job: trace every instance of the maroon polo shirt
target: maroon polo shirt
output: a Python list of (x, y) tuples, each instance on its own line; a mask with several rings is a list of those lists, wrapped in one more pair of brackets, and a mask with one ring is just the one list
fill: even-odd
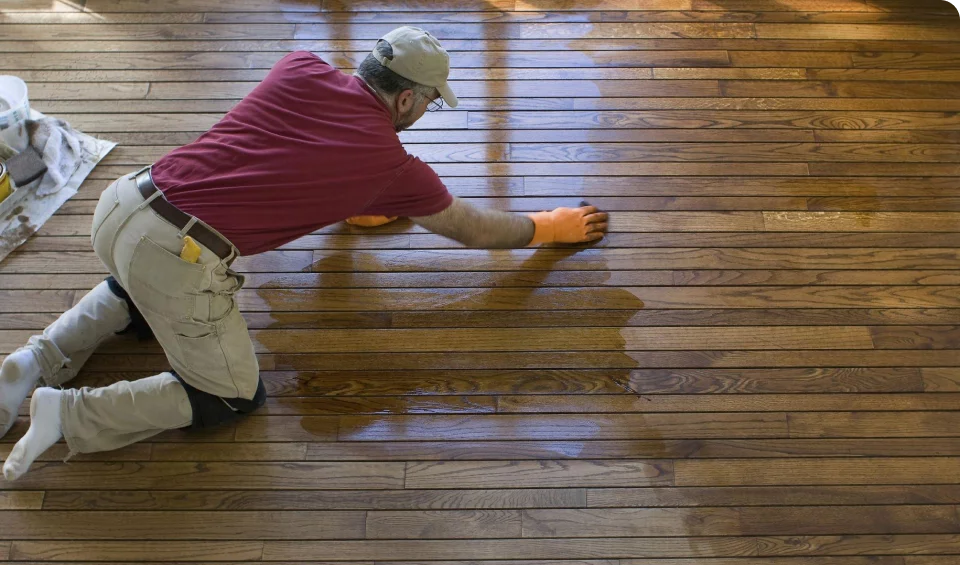
[(199, 218), (228, 238), (244, 256), (268, 251), (323, 227), (356, 215), (421, 216), (438, 213), (449, 206), (453, 199), (436, 173), (425, 163), (407, 153), (396, 135), (389, 110), (359, 78), (341, 72), (311, 53), (299, 51), (282, 58), (259, 85), (213, 127), (194, 142), (174, 150), (155, 163), (152, 170), (154, 182), (168, 200), (183, 211)]

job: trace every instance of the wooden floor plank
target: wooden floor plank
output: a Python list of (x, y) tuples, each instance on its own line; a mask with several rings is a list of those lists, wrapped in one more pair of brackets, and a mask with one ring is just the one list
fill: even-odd
[[(340, 426), (339, 441), (425, 441), (456, 440), (502, 440), (510, 438), (523, 440), (600, 439), (626, 439), (710, 437), (786, 437), (788, 433), (786, 415), (782, 413), (745, 413), (741, 414), (692, 414), (620, 415), (543, 415), (535, 417), (491, 416), (472, 418), (468, 416), (416, 415), (363, 416), (354, 415), (337, 418), (326, 416), (308, 416), (296, 417), (268, 416), (247, 419), (237, 425), (236, 439), (240, 441), (323, 441), (312, 430), (318, 426), (323, 427), (332, 422)], [(526, 423), (522, 432), (510, 432), (521, 419)], [(653, 430), (646, 425), (658, 427)]]
[(266, 542), (263, 555), (265, 560), (300, 559), (320, 559), (348, 553), (359, 559), (472, 559), (483, 556), (521, 559), (676, 558), (697, 558), (701, 563), (704, 558), (721, 557), (839, 555), (864, 554), (897, 555), (921, 553), (956, 552), (958, 545), (955, 534), (921, 534), (917, 535), (798, 536), (734, 537), (607, 538), (603, 539), (573, 538), (542, 540), (521, 539), (513, 540), (478, 540), (474, 542), (462, 540), (377, 540), (342, 542)]
[(895, 485), (891, 486), (741, 487), (630, 488), (604, 489), (586, 489), (588, 507), (612, 508), (620, 507), (701, 506), (731, 506), (733, 501), (743, 501), (752, 506), (789, 506), (793, 504), (819, 506), (842, 503), (853, 505), (914, 504), (952, 504), (956, 501), (956, 485)]
[[(42, 513), (17, 511), (8, 511), (0, 514), (0, 520), (8, 536), (25, 540), (31, 539), (72, 538), (130, 539), (157, 541), (165, 539), (228, 540), (242, 541), (254, 537), (265, 539), (336, 539), (364, 537), (364, 512), (337, 512), (323, 513), (290, 511), (282, 512), (243, 512), (221, 511), (216, 513), (204, 512), (107, 512), (93, 511), (71, 512), (46, 511)], [(232, 526), (225, 532), (218, 520), (227, 520)]]
[(425, 538), (434, 539), (457, 538), (471, 539), (484, 538), (514, 538), (522, 536), (521, 515), (519, 511), (510, 510), (448, 511), (373, 511), (367, 512), (365, 538), (370, 539), (418, 539)]
[(46, 493), (44, 508), (48, 510), (142, 510), (177, 509), (186, 511), (209, 510), (356, 510), (408, 510), (413, 509), (428, 510), (529, 508), (582, 507), (586, 500), (586, 489), (515, 489), (493, 490), (421, 490), (407, 489), (386, 491), (359, 490), (355, 491), (76, 491), (51, 491)]
[(876, 533), (951, 533), (956, 531), (959, 519), (953, 506), (884, 506), (863, 508), (842, 507), (771, 508), (716, 508), (658, 509), (642, 508), (620, 509), (552, 509), (523, 511), (523, 536), (528, 538), (665, 536), (676, 535), (696, 536), (765, 535), (867, 534)]
[[(960, 350), (911, 350), (907, 349), (862, 351), (856, 350), (780, 350), (776, 352), (759, 350), (622, 351), (610, 352), (469, 352), (455, 356), (433, 353), (382, 353), (373, 359), (367, 354), (262, 354), (258, 356), (262, 370), (306, 371), (327, 370), (353, 371), (358, 370), (457, 370), (481, 368), (487, 370), (550, 369), (594, 369), (598, 367), (628, 369), (640, 366), (664, 368), (853, 367), (936, 367), (943, 371), (960, 364)], [(170, 366), (160, 352), (145, 355), (133, 352), (132, 348), (123, 353), (93, 355), (87, 365), (90, 371), (130, 371), (140, 376), (165, 370)], [(288, 375), (288, 382), (296, 383), (295, 375)]]
[(601, 485), (614, 486), (636, 486), (669, 485), (674, 482), (671, 462), (613, 462), (578, 460), (566, 462), (541, 460), (536, 462), (517, 461), (497, 462), (432, 462), (408, 463), (406, 488), (443, 488), (456, 483), (462, 488), (494, 488), (506, 481), (515, 488), (534, 487), (585, 487)]
[[(955, 270), (958, 252), (951, 249), (897, 248), (837, 248), (824, 252), (816, 248), (669, 248), (644, 249), (585, 249), (576, 253), (558, 249), (546, 249), (536, 252), (523, 250), (511, 252), (455, 249), (447, 250), (409, 250), (355, 251), (349, 254), (326, 251), (291, 250), (270, 252), (238, 260), (238, 267), (249, 273), (318, 272), (463, 272), (465, 264), (470, 266), (469, 271), (498, 272), (526, 269), (534, 270), (589, 271), (624, 270), (633, 268), (639, 263), (650, 269), (767, 269), (771, 268), (804, 269), (844, 268), (853, 265), (871, 269), (944, 269)], [(92, 252), (48, 253), (15, 253), (8, 257), (0, 268), (1, 273), (105, 273), (103, 265)]]
[[(701, 38), (691, 39), (679, 37), (650, 39), (638, 38), (560, 38), (542, 36), (522, 39), (485, 39), (481, 41), (443, 37), (443, 46), (450, 52), (497, 51), (553, 51), (567, 49), (573, 51), (650, 51), (703, 50), (758, 51), (781, 51), (788, 54), (793, 51), (808, 51), (846, 52), (859, 54), (860, 60), (889, 57), (896, 59), (910, 58), (911, 54), (954, 54), (960, 51), (955, 41), (929, 41), (905, 39), (892, 43), (887, 40), (841, 40), (829, 39), (817, 40)], [(91, 39), (72, 41), (53, 39), (43, 39), (9, 42), (10, 52), (175, 52), (243, 51), (248, 52), (287, 52), (299, 50), (324, 51), (364, 51), (370, 49), (369, 39), (325, 38), (304, 40), (224, 39), (181, 40), (144, 39), (133, 37), (121, 42)]]
[(187, 559), (205, 559), (219, 562), (241, 560), (258, 560), (263, 552), (264, 546), (263, 541), (187, 541), (165, 542), (133, 541), (17, 541), (12, 544), (9, 557), (18, 560), (54, 561), (59, 560), (79, 561), (84, 560), (154, 561), (171, 562)]
[[(825, 161), (864, 162), (896, 160), (900, 162), (960, 162), (960, 150), (945, 144), (908, 144), (904, 143), (876, 144), (834, 143), (828, 144), (808, 143), (614, 143), (595, 145), (588, 143), (509, 143), (407, 144), (408, 151), (426, 161), (436, 163), (447, 162), (496, 162), (500, 161), (531, 162), (701, 162), (729, 161), (758, 162)], [(137, 166), (151, 163), (172, 150), (173, 146), (149, 147), (120, 148), (103, 160), (104, 164)]]
[[(924, 421), (920, 413), (909, 413), (903, 424), (904, 429), (896, 433), (883, 433), (894, 427), (888, 414), (859, 415), (858, 411), (889, 410), (911, 410), (960, 411), (960, 399), (948, 394), (938, 396), (932, 393), (919, 394), (878, 394), (874, 395), (818, 394), (751, 395), (732, 399), (720, 396), (658, 395), (630, 397), (625, 395), (612, 397), (600, 395), (578, 396), (503, 396), (498, 399), (497, 413), (558, 413), (665, 412), (709, 411), (713, 412), (740, 411), (787, 411), (790, 434), (794, 437), (834, 437), (860, 430), (869, 430), (871, 435), (931, 436), (930, 430), (940, 430), (940, 434), (949, 434), (951, 412), (932, 414), (929, 421)], [(847, 428), (851, 420), (857, 420), (858, 427)], [(943, 425), (936, 419), (940, 416), (946, 416)]]
[[(339, 490), (362, 487), (369, 489), (395, 489), (404, 487), (404, 463), (323, 463), (311, 462), (289, 463), (251, 462), (211, 463), (168, 462), (134, 463), (78, 462), (68, 467), (58, 463), (36, 463), (29, 474), (14, 483), (10, 483), (13, 488), (35, 490), (39, 487), (52, 490), (72, 489), (105, 490), (122, 486), (124, 490), (161, 489), (221, 489), (225, 487), (244, 490), (305, 489)], [(186, 535), (179, 538), (190, 538)]]
[(685, 460), (676, 462), (676, 485), (681, 486), (749, 486), (795, 484), (837, 485), (842, 484), (852, 485), (871, 484), (878, 485), (901, 484), (955, 484), (960, 461), (956, 458), (937, 457), (896, 459), (876, 457), (862, 460), (829, 459), (811, 460)]

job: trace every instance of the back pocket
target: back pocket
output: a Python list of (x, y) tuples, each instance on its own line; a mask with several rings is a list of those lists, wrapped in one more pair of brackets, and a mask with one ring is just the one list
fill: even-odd
[(148, 238), (142, 237), (133, 254), (128, 274), (128, 291), (139, 308), (172, 320), (184, 321), (193, 320), (196, 306), (197, 296), (203, 277), (205, 267), (201, 264), (188, 263)]

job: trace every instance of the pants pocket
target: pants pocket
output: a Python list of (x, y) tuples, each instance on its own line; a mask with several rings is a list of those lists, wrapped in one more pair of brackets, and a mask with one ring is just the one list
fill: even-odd
[(175, 254), (146, 237), (142, 237), (133, 254), (128, 273), (128, 291), (139, 309), (176, 321), (191, 321), (195, 316), (197, 298), (204, 276), (204, 265), (196, 263), (188, 263)]
[(201, 322), (216, 323), (220, 322), (236, 308), (235, 297), (236, 292), (243, 286), (244, 278), (221, 263), (215, 267), (211, 269), (210, 281), (208, 286), (198, 294), (196, 312), (196, 319)]
[(259, 383), (259, 368), (251, 339), (240, 311), (234, 308), (223, 319), (215, 324), (175, 324), (173, 328), (180, 367), (175, 367), (180, 375), (192, 385), (202, 390), (226, 397), (252, 398)]
[(229, 382), (233, 380), (225, 353), (221, 345), (221, 335), (215, 326), (209, 326), (210, 332), (199, 336), (192, 336), (181, 333), (175, 334), (183, 362), (188, 375), (196, 375), (202, 381), (212, 381)]

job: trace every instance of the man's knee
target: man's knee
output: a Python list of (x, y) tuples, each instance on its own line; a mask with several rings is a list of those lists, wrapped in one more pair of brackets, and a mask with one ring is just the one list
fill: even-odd
[(197, 389), (184, 381), (175, 371), (174, 374), (187, 393), (193, 413), (192, 429), (197, 429), (215, 427), (234, 420), (242, 416), (253, 412), (265, 404), (266, 400), (266, 392), (262, 379), (258, 379), (258, 385), (255, 393), (251, 399), (237, 398), (223, 398)]

